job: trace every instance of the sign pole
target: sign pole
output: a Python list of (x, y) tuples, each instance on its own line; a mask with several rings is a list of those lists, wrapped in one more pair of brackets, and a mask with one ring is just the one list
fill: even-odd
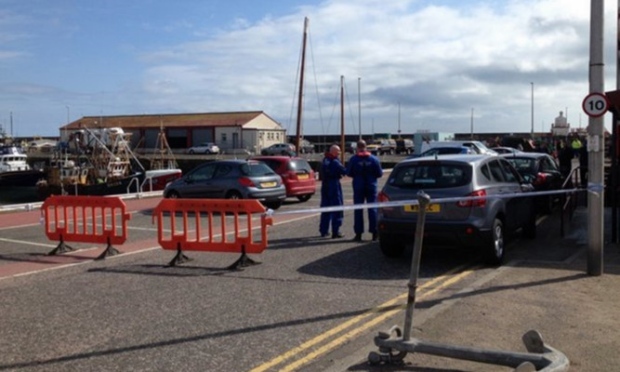
[[(590, 116), (587, 130), (588, 136), (587, 148), (588, 156), (588, 191), (587, 195), (588, 205), (588, 238), (587, 261), (587, 274), (593, 276), (600, 276), (603, 272), (603, 247), (604, 225), (604, 120), (602, 115), (597, 117)], [(603, 56), (604, 24), (604, 0), (591, 0), (590, 41), (589, 93), (604, 92), (604, 60)]]

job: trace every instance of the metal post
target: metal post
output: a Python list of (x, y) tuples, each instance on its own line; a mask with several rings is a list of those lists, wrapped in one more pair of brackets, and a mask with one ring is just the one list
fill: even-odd
[[(611, 216), (612, 235), (611, 239), (612, 243), (618, 243), (618, 200), (617, 196), (618, 182), (618, 124), (620, 120), (618, 113), (618, 107), (612, 106), (614, 107), (612, 119), (612, 139), (613, 139), (610, 151), (611, 157), (611, 191), (610, 198), (612, 211)], [(620, 0), (618, 0), (617, 21), (616, 65), (616, 90), (620, 90)]]
[[(588, 153), (588, 192), (587, 196), (588, 204), (588, 234), (587, 271), (588, 275), (600, 276), (603, 272), (604, 198), (604, 117), (589, 117), (589, 124), (587, 129), (588, 137), (587, 149)], [(604, 0), (591, 0), (590, 42), (589, 93), (604, 92), (604, 55), (603, 50), (604, 32)]]
[(415, 305), (415, 301), (421, 256), (426, 210), (426, 208), (430, 201), (430, 197), (422, 191), (418, 191), (417, 197), (419, 204), (419, 208), (414, 241), (414, 247), (413, 251), (410, 278), (408, 285), (408, 297), (403, 335), (403, 341), (409, 341), (411, 337), (411, 332), (413, 320), (413, 313)]

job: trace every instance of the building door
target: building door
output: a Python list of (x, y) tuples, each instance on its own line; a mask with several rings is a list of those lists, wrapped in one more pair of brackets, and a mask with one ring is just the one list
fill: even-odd
[(233, 133), (232, 136), (232, 143), (233, 149), (235, 149), (239, 148), (239, 134), (237, 133)]

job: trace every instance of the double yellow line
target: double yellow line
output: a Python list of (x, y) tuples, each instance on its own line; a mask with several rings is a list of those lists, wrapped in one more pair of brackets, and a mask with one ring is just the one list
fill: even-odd
[[(307, 350), (357, 324), (361, 324), (319, 347), (302, 358), (282, 367), (279, 371), (284, 372), (293, 371), (309, 363), (313, 360), (350, 340), (370, 328), (395, 315), (406, 308), (406, 303), (401, 302), (408, 297), (408, 293), (404, 293), (347, 321), (284, 353), (254, 368), (249, 372), (263, 372), (303, 353)], [(473, 273), (478, 267), (467, 268), (468, 264), (455, 268), (419, 286), (417, 290), (422, 291), (418, 298), (423, 299), (444, 288), (463, 279)]]

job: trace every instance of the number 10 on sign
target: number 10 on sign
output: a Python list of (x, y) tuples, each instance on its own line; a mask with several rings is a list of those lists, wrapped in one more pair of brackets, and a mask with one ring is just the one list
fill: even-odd
[(605, 95), (601, 93), (594, 92), (585, 97), (582, 104), (583, 111), (590, 117), (599, 117), (603, 115), (607, 112), (609, 105), (607, 99)]

